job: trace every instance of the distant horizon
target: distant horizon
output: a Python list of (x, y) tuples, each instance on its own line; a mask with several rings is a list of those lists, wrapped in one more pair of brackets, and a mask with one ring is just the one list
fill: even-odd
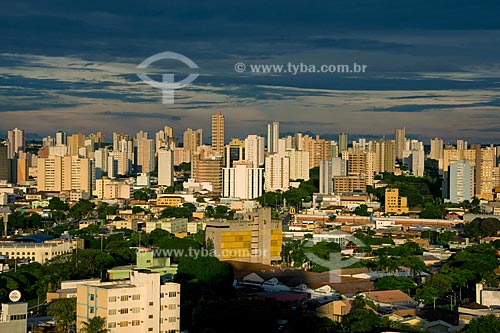
[[(245, 133), (263, 134), (267, 123), (280, 119), (281, 132), (310, 132), (322, 135), (344, 132), (367, 137), (390, 136), (395, 128), (407, 127), (411, 136), (423, 140), (439, 137), (448, 143), (459, 137), (470, 142), (500, 142), (500, 21), (496, 15), (500, 10), (499, 1), (486, 6), (479, 3), (423, 0), (409, 5), (403, 2), (374, 0), (346, 2), (335, 1), (311, 3), (296, 0), (254, 1), (234, 3), (227, 0), (168, 2), (156, 0), (140, 2), (118, 0), (74, 2), (67, 1), (5, 0), (0, 15), (2, 34), (0, 38), (0, 133), (17, 126), (42, 136), (61, 128), (74, 133), (100, 129), (107, 133), (124, 131), (132, 134), (141, 129), (151, 131), (164, 122), (180, 132), (187, 127), (209, 129), (211, 115), (219, 111), (225, 115), (227, 137), (235, 137)], [(138, 74), (148, 75), (155, 82), (168, 73), (176, 84), (191, 74), (200, 75), (188, 85), (174, 91), (173, 104), (163, 104), (163, 92), (139, 79)], [(138, 68), (146, 59), (165, 52), (179, 54), (193, 62), (196, 66), (188, 66), (177, 58), (162, 58), (147, 66)]]

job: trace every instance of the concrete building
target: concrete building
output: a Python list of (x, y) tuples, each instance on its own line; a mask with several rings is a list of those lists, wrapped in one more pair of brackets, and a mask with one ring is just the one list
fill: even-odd
[(409, 165), (409, 169), (412, 174), (419, 177), (423, 177), (424, 175), (425, 154), (423, 149), (418, 149), (420, 150), (411, 150), (410, 152)]
[(153, 171), (156, 167), (155, 158), (155, 142), (154, 140), (141, 137), (135, 140), (134, 145), (135, 161), (134, 166), (134, 171), (137, 173), (149, 173)]
[(192, 152), (196, 152), (199, 146), (203, 145), (203, 130), (201, 129), (194, 130), (190, 128), (187, 128), (183, 135), (183, 149)]
[(233, 163), (236, 161), (239, 161), (244, 159), (245, 155), (244, 151), (245, 147), (245, 143), (243, 140), (236, 138), (232, 138), (228, 145), (225, 146), (224, 153), (224, 166), (229, 168), (233, 167)]
[(8, 147), (6, 146), (1, 146), (0, 144), (0, 181), (4, 181), (9, 182), (11, 181), (11, 161), (8, 157)]
[(174, 158), (172, 150), (162, 148), (158, 152), (158, 186), (173, 186), (174, 182), (173, 176), (174, 170)]
[(438, 138), (435, 138), (430, 140), (430, 158), (435, 160), (439, 160), (443, 159), (444, 156), (443, 151), (443, 140)]
[(405, 127), (401, 129), (396, 129), (395, 134), (395, 155), (396, 159), (401, 160), (404, 158), (404, 153), (406, 141), (406, 131)]
[(265, 191), (278, 191), (276, 190), (286, 191), (289, 189), (290, 183), (290, 162), (289, 157), (284, 156), (280, 156), (277, 154), (276, 154), (265, 157)]
[(320, 162), (320, 166), (319, 175), (320, 179), (319, 186), (319, 193), (322, 194), (329, 194), (333, 192), (333, 185), (332, 164), (332, 160), (325, 160)]
[(337, 193), (350, 192), (359, 191), (363, 192), (366, 191), (366, 178), (363, 176), (359, 176), (356, 175), (352, 176), (333, 176), (333, 192)]
[(493, 180), (493, 169), (496, 165), (496, 159), (495, 152), (493, 146), (483, 148), (479, 145), (472, 146), (476, 150), (475, 177), (475, 195), (480, 199), (492, 201), (493, 199), (493, 191), (494, 187)]
[(64, 254), (72, 253), (73, 249), (73, 245), (72, 242), (58, 239), (56, 240), (51, 240), (40, 243), (14, 242), (10, 241), (0, 241), (0, 255), (4, 256), (8, 259), (25, 260), (29, 260), (32, 262), (37, 262), (42, 264), (56, 256)]
[(466, 200), (471, 201), (474, 197), (474, 168), (466, 161), (461, 160), (450, 164), (449, 169), (449, 196), (450, 202), (455, 203), (460, 203)]
[(38, 158), (37, 185), (38, 191), (69, 191), (73, 190), (78, 191), (83, 191), (88, 193), (92, 193), (95, 177), (93, 161), (87, 158), (80, 158), (76, 156), (50, 156), (47, 158)]
[(262, 208), (247, 213), (242, 220), (226, 221), (213, 221), (207, 222), (205, 233), (207, 243), (213, 246), (214, 254), (221, 260), (234, 260), (253, 263), (269, 264), (281, 260), (282, 232), (282, 225), (281, 220), (271, 220), (271, 208)]
[(262, 194), (264, 169), (260, 168), (252, 167), (253, 163), (249, 161), (241, 161), (237, 162), (234, 162), (234, 167), (230, 168), (223, 168), (223, 197), (228, 198), (253, 199), (260, 197)]
[(385, 213), (390, 214), (404, 214), (409, 212), (407, 204), (407, 197), (399, 197), (399, 189), (395, 188), (386, 188), (385, 193)]
[(500, 288), (496, 288), (486, 287), (481, 283), (476, 283), (476, 303), (486, 306), (500, 306)]
[(279, 144), (279, 122), (273, 122), (272, 124), (268, 124), (267, 127), (267, 151), (270, 153), (276, 153), (278, 152)]
[(11, 159), (17, 154), (21, 151), (25, 151), (25, 135), (24, 130), (21, 130), (17, 128), (13, 129), (15, 130), (9, 130), (8, 133), (7, 141), (8, 153), (7, 158)]
[(223, 156), (224, 152), (225, 136), (225, 126), (224, 117), (219, 111), (214, 115), (212, 115), (212, 148), (214, 152), (217, 156)]
[(285, 155), (289, 158), (290, 168), (290, 180), (299, 180), (301, 179), (306, 181), (310, 179), (309, 173), (310, 169), (309, 168), (309, 152), (296, 150), (294, 149), (286, 150)]
[(372, 151), (375, 153), (375, 172), (377, 173), (390, 172), (394, 172), (395, 168), (395, 142), (392, 140), (379, 140), (375, 141), (370, 141)]
[(339, 153), (343, 153), (342, 152), (347, 150), (348, 146), (348, 134), (344, 133), (340, 133), (342, 134), (339, 134), (339, 139), (338, 143), (339, 149)]
[(95, 189), (92, 194), (98, 197), (96, 198), (103, 199), (130, 199), (131, 189), (131, 185), (123, 181), (118, 180), (114, 180), (107, 177), (103, 177), (102, 179), (96, 179), (96, 185)]
[(80, 329), (84, 323), (96, 316), (104, 318), (109, 333), (147, 333), (152, 332), (175, 333), (180, 332), (180, 284), (174, 283), (160, 283), (160, 273), (153, 272), (146, 270), (136, 270), (131, 272), (129, 281), (103, 282), (86, 284), (77, 286), (77, 328)]
[(191, 177), (193, 178), (195, 182), (202, 183), (212, 183), (212, 192), (218, 194), (222, 193), (222, 172), (223, 158), (214, 156), (207, 158), (203, 158), (198, 154), (193, 155), (192, 169), (192, 173)]
[(264, 164), (265, 160), (265, 138), (257, 135), (248, 135), (245, 141), (245, 160), (253, 162), (253, 167), (258, 167)]
[(0, 319), (0, 332), (11, 333), (27, 333), (27, 303), (22, 302), (16, 303), (11, 302), (9, 303), (3, 303), (1, 308)]

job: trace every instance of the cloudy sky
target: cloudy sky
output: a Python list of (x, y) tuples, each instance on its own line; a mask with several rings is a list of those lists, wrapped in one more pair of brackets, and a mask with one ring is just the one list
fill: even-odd
[[(484, 143), (500, 143), (500, 4), (494, 0), (473, 1), (463, 0), (424, 0), (278, 1), (130, 0), (2, 0), (0, 11), (0, 134), (18, 126), (33, 134), (47, 135), (59, 130), (88, 133), (102, 130), (108, 135), (114, 131), (134, 133), (140, 129), (154, 132), (169, 124), (179, 136), (187, 127), (204, 129), (208, 139), (211, 114), (221, 110), (226, 119), (226, 139), (251, 133), (265, 134), (268, 121), (281, 121), (281, 132), (306, 131), (332, 138), (341, 132), (368, 137), (392, 136), (395, 128), (406, 126), (409, 136), (426, 140), (437, 136), (451, 142), (458, 138)], [(247, 65), (301, 63), (309, 65), (367, 64), (366, 73), (306, 73), (295, 75), (288, 73), (236, 73), (233, 67), (239, 61)], [(175, 104), (161, 104), (162, 92), (139, 80), (136, 73), (145, 73), (158, 81), (164, 73), (173, 73), (180, 80), (190, 73), (201, 74), (192, 84), (175, 92)], [(193, 60), (200, 68), (194, 70), (175, 60), (160, 60), (147, 69), (136, 69), (144, 59), (163, 51), (177, 52)]]

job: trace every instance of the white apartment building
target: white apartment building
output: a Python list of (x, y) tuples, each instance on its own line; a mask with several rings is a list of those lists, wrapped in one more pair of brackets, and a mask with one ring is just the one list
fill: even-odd
[(175, 333), (180, 332), (180, 284), (170, 282), (162, 284), (160, 280), (160, 273), (156, 273), (146, 270), (133, 270), (130, 275), (130, 280), (124, 281), (90, 283), (77, 286), (77, 327), (81, 328), (83, 323), (96, 316), (104, 318), (109, 333)]
[(263, 179), (264, 168), (256, 168), (252, 167), (253, 162), (247, 161), (238, 161), (233, 163), (233, 168), (223, 168), (223, 197), (228, 198), (253, 199), (257, 198), (262, 195)]
[(173, 184), (174, 158), (173, 154), (171, 150), (164, 149), (160, 149), (158, 152), (158, 186), (172, 186)]
[(258, 167), (264, 164), (265, 160), (265, 138), (257, 135), (248, 135), (245, 141), (245, 160), (253, 162), (253, 167)]

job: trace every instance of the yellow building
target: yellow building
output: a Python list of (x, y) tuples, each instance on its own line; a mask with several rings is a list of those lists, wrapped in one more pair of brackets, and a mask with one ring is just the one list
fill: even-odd
[(158, 197), (156, 203), (157, 206), (164, 206), (179, 207), (184, 201), (182, 197), (178, 196), (166, 196), (164, 197)]
[(211, 244), (215, 255), (221, 260), (236, 260), (246, 262), (268, 264), (281, 260), (282, 234), (282, 224), (280, 220), (271, 220), (271, 208), (262, 208), (246, 214), (245, 219), (231, 221), (219, 220), (207, 222), (206, 229), (206, 238), (207, 244)]
[(407, 197), (399, 197), (399, 189), (395, 188), (386, 188), (385, 193), (385, 213), (390, 214), (407, 214), (409, 211), (407, 204)]

